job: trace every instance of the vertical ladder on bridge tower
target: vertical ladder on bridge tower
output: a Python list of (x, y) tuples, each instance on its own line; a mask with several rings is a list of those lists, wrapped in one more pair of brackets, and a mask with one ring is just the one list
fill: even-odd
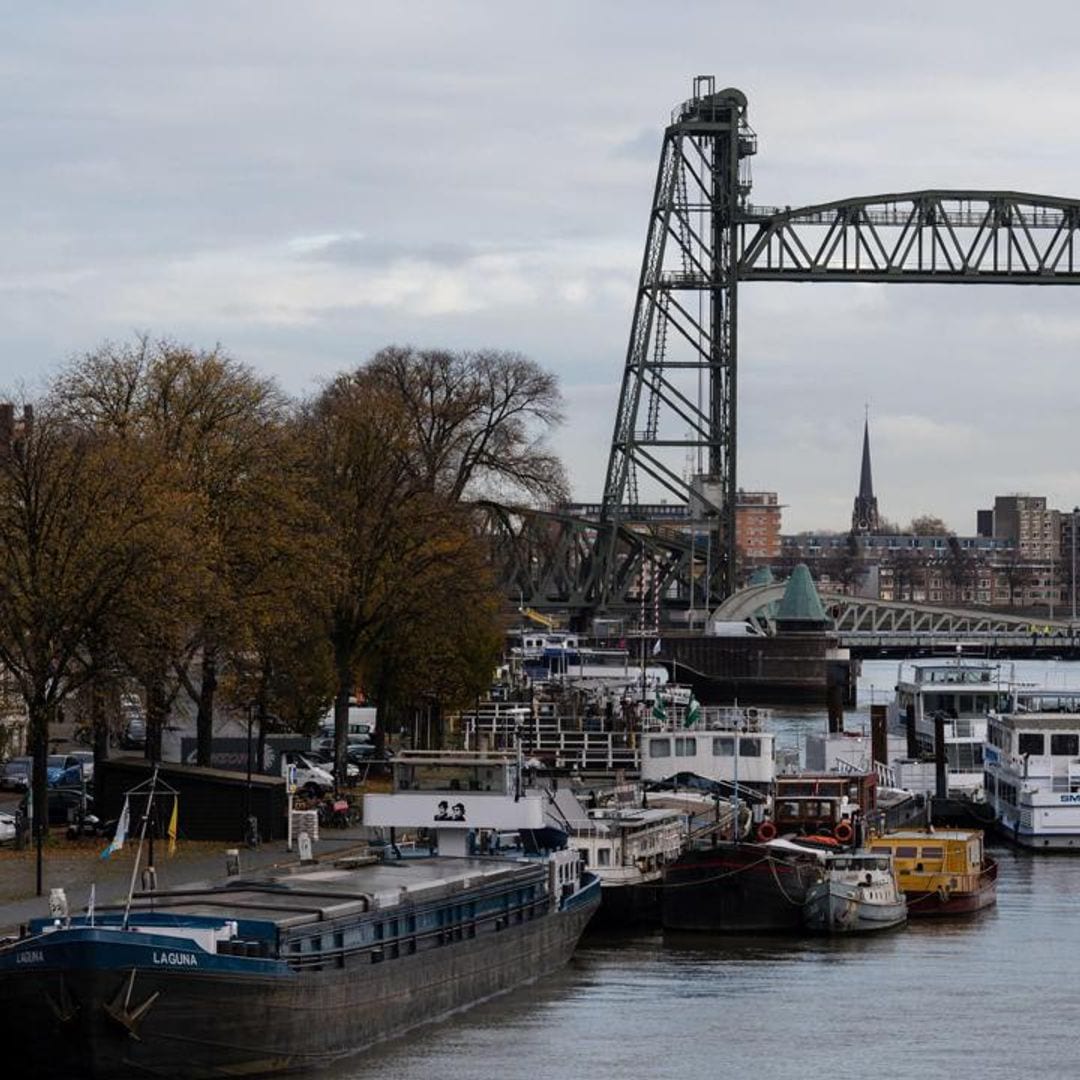
[[(746, 96), (733, 87), (717, 91), (712, 76), (696, 77), (692, 97), (675, 110), (664, 134), (604, 488), (600, 526), (590, 567), (597, 609), (618, 592), (619, 570), (615, 547), (628, 504), (665, 498), (685, 504), (716, 533), (713, 595), (726, 596), (735, 584), (736, 402), (736, 309), (738, 237), (749, 191), (748, 158), (756, 152), (756, 137), (748, 124)], [(682, 466), (688, 454), (700, 465), (687, 477)], [(690, 577), (683, 570), (682, 593), (686, 596)]]

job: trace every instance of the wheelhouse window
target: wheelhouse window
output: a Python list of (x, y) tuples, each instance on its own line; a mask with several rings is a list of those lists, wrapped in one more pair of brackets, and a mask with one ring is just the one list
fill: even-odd
[(670, 739), (666, 738), (653, 738), (649, 744), (649, 753), (651, 758), (662, 758), (671, 756), (671, 746)]
[(1045, 753), (1045, 735), (1040, 732), (1019, 732), (1018, 737), (1018, 754), (1022, 756), (1027, 755), (1040, 756)]
[(714, 756), (723, 757), (733, 757), (735, 750), (733, 737), (714, 737), (712, 751)]
[(697, 740), (693, 737), (676, 737), (674, 741), (675, 743), (675, 755), (684, 757), (696, 755), (696, 746)]
[(761, 741), (756, 738), (749, 738), (743, 737), (739, 739), (739, 754), (743, 757), (761, 757)]
[(611, 864), (611, 849), (607, 847), (597, 847), (597, 863), (598, 867), (609, 867)]
[(1074, 757), (1080, 755), (1080, 735), (1074, 734), (1052, 734), (1051, 739), (1051, 754), (1055, 756), (1065, 756)]

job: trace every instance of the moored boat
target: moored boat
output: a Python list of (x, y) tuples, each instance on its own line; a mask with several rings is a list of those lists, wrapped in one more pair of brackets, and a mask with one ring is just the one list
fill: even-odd
[(865, 851), (825, 855), (823, 880), (811, 886), (804, 903), (803, 913), (806, 927), (812, 931), (827, 933), (860, 933), (888, 929), (902, 925), (908, 919), (904, 893), (899, 890), (889, 857)]
[(997, 863), (985, 852), (983, 833), (979, 830), (923, 830), (909, 829), (873, 837), (869, 847), (872, 854), (891, 856), (899, 885), (907, 899), (908, 917), (913, 918), (970, 914), (991, 906), (996, 902)]
[[(213, 1077), (314, 1069), (546, 974), (564, 965), (599, 901), (599, 882), (545, 824), (542, 797), (522, 792), (513, 761), (496, 755), (433, 760), (402, 757), (393, 795), (370, 797), (364, 811), (374, 823), (409, 825), (423, 819), (436, 833), (442, 856), (362, 859), (341, 865), (287, 866), (242, 879), (136, 895), (125, 904), (70, 918), (59, 907), (53, 918), (33, 920), (18, 940), (0, 950), (0, 1036), (34, 1062), (34, 1075), (48, 1078)], [(515, 827), (534, 838), (535, 858), (473, 857), (464, 854), (479, 830)]]
[(745, 843), (719, 840), (694, 846), (665, 868), (661, 918), (664, 929), (717, 932), (797, 932), (803, 930), (803, 908), (809, 888), (821, 879), (822, 873), (818, 852), (785, 849), (765, 843)]

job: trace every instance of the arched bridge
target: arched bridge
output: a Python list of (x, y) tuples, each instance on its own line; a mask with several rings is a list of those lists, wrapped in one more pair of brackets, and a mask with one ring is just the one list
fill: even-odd
[[(1031, 641), (1033, 624), (1038, 639), (1051, 642), (1057, 634), (1072, 638), (1075, 625), (1067, 621), (1040, 617), (1033, 622), (1030, 616), (865, 598), (821, 590), (820, 597), (844, 645), (862, 644), (869, 636), (881, 639), (952, 638), (963, 637), (1009, 639)], [(782, 599), (786, 586), (781, 583), (746, 588), (732, 595), (713, 612), (712, 619), (766, 623), (772, 616), (772, 610)]]

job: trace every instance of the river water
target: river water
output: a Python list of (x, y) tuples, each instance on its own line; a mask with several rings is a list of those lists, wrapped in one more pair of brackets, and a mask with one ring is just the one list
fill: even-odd
[[(865, 1080), (867, 1076), (1007, 1080), (1038, 1074), (1059, 1080), (1080, 1075), (1073, 1028), (1080, 1015), (1080, 862), (1068, 856), (1034, 856), (1002, 846), (992, 850), (1000, 862), (997, 907), (966, 920), (912, 922), (902, 930), (848, 940), (662, 934), (586, 935), (569, 966), (557, 975), (383, 1046), (328, 1074), (338, 1080), (390, 1077), (406, 1080), (629, 1080), (728, 1077), (750, 1080)], [(1017, 679), (1080, 687), (1080, 664), (1017, 664)], [(892, 692), (897, 664), (865, 664), (860, 690), (866, 701), (851, 719), (853, 728), (868, 709), (870, 689)], [(788, 714), (779, 722), (787, 732), (824, 729), (822, 713)]]

